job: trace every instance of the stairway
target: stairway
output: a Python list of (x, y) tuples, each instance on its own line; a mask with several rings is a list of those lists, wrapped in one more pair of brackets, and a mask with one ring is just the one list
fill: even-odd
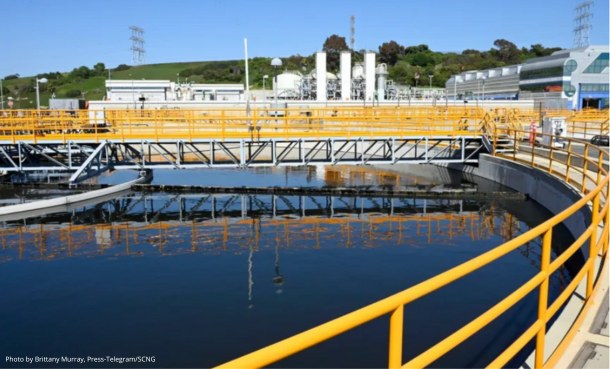
[(518, 146), (514, 139), (514, 135), (510, 133), (515, 131), (515, 123), (508, 117), (495, 118), (488, 114), (482, 119), (481, 129), (483, 133), (482, 140), (484, 145), (489, 153), (500, 153), (504, 154), (513, 153)]

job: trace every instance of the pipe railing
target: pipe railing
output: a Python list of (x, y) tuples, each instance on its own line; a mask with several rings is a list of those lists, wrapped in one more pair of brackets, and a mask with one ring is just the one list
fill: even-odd
[[(570, 151), (574, 142), (587, 148), (583, 157), (586, 163), (584, 169), (572, 166), (569, 161), (563, 163), (552, 155), (548, 157), (536, 156), (534, 149), (531, 156), (524, 156), (515, 149), (512, 154), (494, 154), (504, 158), (546, 171), (570, 183), (575, 183), (583, 195), (581, 199), (547, 221), (486, 253), (408, 289), (314, 328), (219, 366), (217, 368), (257, 368), (264, 367), (384, 315), (390, 314), (390, 324), (388, 360), (388, 368), (421, 368), (426, 367), (483, 328), (534, 290), (538, 289), (540, 298), (536, 320), (528, 329), (487, 367), (499, 368), (505, 365), (535, 336), (535, 368), (552, 368), (564, 352), (571, 339), (577, 330), (601, 283), (601, 278), (594, 273), (599, 254), (604, 261), (608, 257), (609, 220), (609, 204), (607, 198), (610, 189), (608, 171), (603, 165), (604, 158), (608, 159), (608, 152), (595, 146), (598, 156), (592, 159), (589, 154), (590, 143), (568, 138), (568, 149), (556, 149), (577, 155)], [(445, 286), (477, 270), (539, 237), (543, 237), (540, 271), (531, 279), (490, 309), (451, 335), (416, 357), (405, 363), (402, 354), (403, 342), (404, 306)], [(585, 306), (571, 329), (551, 356), (545, 361), (546, 325), (586, 277)], [(592, 217), (586, 230), (556, 259), (551, 261), (551, 242), (554, 227), (585, 207), (592, 207)], [(584, 244), (588, 246), (588, 256), (583, 266), (564, 291), (549, 305), (549, 281), (553, 273), (567, 262), (570, 256), (580, 251)], [(582, 181), (569, 180), (580, 172)]]

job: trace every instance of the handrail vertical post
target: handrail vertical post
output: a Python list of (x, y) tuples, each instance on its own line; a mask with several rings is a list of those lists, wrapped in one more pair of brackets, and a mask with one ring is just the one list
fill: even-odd
[[(593, 228), (590, 238), (589, 258), (594, 258), (596, 257), (595, 253), (597, 241), (597, 234), (599, 215), (599, 208), (601, 193), (601, 191), (596, 194), (593, 201), (592, 216), (592, 221), (591, 225)], [(595, 264), (591, 264), (591, 266), (588, 271), (587, 274), (586, 295), (586, 299), (590, 298), (593, 289), (594, 275)]]
[(552, 138), (551, 139), (551, 144), (549, 154), (549, 167), (548, 169), (550, 174), (552, 174), (553, 155), (553, 150), (554, 148)]
[[(541, 272), (545, 274), (545, 278), (540, 286), (539, 295), (538, 320), (545, 322), (548, 308), (549, 277), (550, 279), (549, 270), (551, 254), (552, 228), (544, 233), (543, 237), (541, 261)], [(546, 328), (544, 324), (537, 333), (536, 341), (535, 362), (534, 368), (538, 369), (543, 367), (544, 363), (544, 352)]]
[[(610, 208), (609, 208), (604, 216), (604, 228), (606, 228), (610, 227)], [(610, 244), (610, 240), (607, 234), (606, 236), (602, 242), (604, 243), (603, 250), (603, 255), (606, 255), (608, 251), (608, 244)], [(606, 197), (606, 201), (610, 201), (607, 199)]]
[(493, 146), (493, 156), (496, 156), (497, 142), (497, 128), (494, 123), (493, 130), (493, 141), (494, 139)]
[(404, 313), (404, 305), (400, 305), (391, 315), (390, 320), (389, 354), (389, 362), (388, 366), (390, 369), (395, 368), (400, 368), (402, 365), (402, 357), (403, 335), (403, 329), (404, 323), (403, 319)]
[(225, 129), (226, 131), (225, 122), (225, 109), (221, 110), (221, 122), (222, 132), (221, 139), (223, 143), (225, 140)]
[(517, 131), (514, 131), (513, 154), (513, 161), (516, 161), (516, 155), (518, 147), (517, 146)]
[(583, 194), (587, 195), (586, 185), (586, 181), (587, 177), (586, 173), (588, 170), (588, 158), (589, 146), (587, 145), (585, 146), (584, 155), (583, 173), (582, 186), (582, 190)]
[(570, 183), (569, 181), (570, 177), (571, 157), (572, 145), (572, 141), (570, 138), (568, 145), (566, 172), (566, 183)]

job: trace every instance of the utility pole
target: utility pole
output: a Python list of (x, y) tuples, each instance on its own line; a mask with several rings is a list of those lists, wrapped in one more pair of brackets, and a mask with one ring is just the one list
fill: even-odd
[(0, 109), (0, 110), (4, 110), (3, 90), (2, 80), (0, 77)]

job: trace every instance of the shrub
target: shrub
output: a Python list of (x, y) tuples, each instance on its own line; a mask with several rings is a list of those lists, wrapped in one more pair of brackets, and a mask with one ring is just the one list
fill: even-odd
[(180, 77), (184, 77), (187, 78), (193, 75), (193, 70), (191, 69), (186, 69), (179, 72)]
[(19, 78), (19, 74), (11, 74), (13, 75), (8, 75), (4, 77), (4, 80), (8, 80), (17, 79)]
[(131, 66), (125, 64), (121, 64), (117, 66), (114, 70), (115, 71), (122, 71), (127, 70), (131, 68)]
[(80, 90), (69, 90), (71, 91), (67, 91), (65, 94), (66, 97), (71, 98), (81, 97), (81, 95), (82, 95)]

